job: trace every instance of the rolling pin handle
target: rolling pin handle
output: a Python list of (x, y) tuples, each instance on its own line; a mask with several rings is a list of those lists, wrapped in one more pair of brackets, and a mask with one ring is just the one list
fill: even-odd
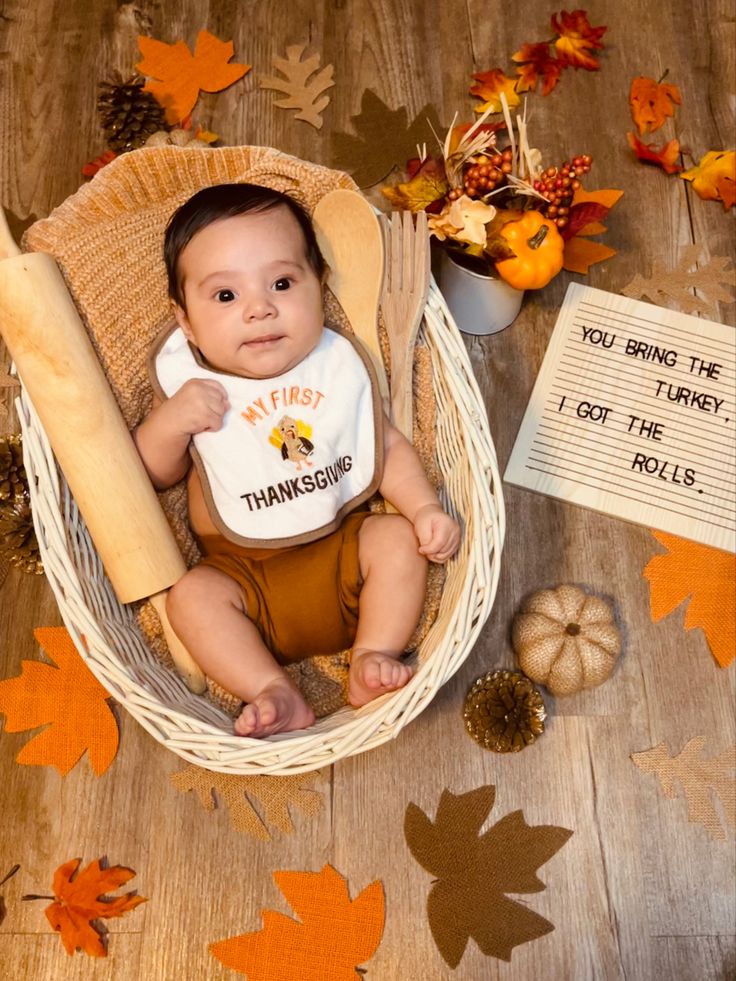
[(166, 599), (167, 591), (163, 590), (149, 597), (162, 625), (163, 632), (177, 671), (192, 692), (196, 694), (201, 694), (206, 691), (206, 677), (184, 646), (174, 631), (168, 619), (166, 612)]

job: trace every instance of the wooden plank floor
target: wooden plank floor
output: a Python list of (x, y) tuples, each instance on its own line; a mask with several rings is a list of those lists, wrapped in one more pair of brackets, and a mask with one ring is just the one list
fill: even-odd
[[(635, 769), (629, 755), (665, 741), (675, 753), (694, 735), (704, 735), (712, 755), (734, 742), (734, 672), (718, 669), (699, 630), (684, 632), (682, 609), (655, 625), (648, 614), (648, 588), (640, 573), (656, 548), (648, 530), (506, 485), (508, 531), (496, 604), (473, 653), (428, 709), (391, 744), (335, 765), (315, 780), (326, 804), (318, 818), (295, 814), (296, 834), (261, 842), (234, 831), (224, 810), (207, 814), (192, 795), (177, 794), (167, 779), (183, 765), (122, 712), (120, 752), (110, 770), (98, 780), (84, 761), (62, 780), (54, 769), (18, 766), (13, 760), (28, 735), (0, 733), (0, 879), (15, 861), (22, 870), (0, 889), (9, 912), (0, 927), (0, 977), (18, 981), (217, 979), (236, 976), (209, 956), (207, 943), (260, 927), (261, 908), (289, 910), (270, 876), (275, 869), (318, 869), (328, 861), (349, 878), (353, 895), (377, 878), (384, 882), (387, 906), (386, 934), (366, 973), (372, 981), (540, 979), (567, 981), (732, 979), (736, 971), (733, 837), (716, 843), (701, 826), (687, 824), (685, 800), (665, 800), (654, 778)], [(255, 66), (245, 80), (223, 94), (202, 96), (197, 118), (229, 143), (261, 143), (326, 164), (334, 164), (332, 134), (348, 131), (367, 87), (393, 108), (406, 105), (409, 117), (431, 102), (442, 120), (471, 116), (470, 73), (511, 64), (509, 56), (525, 41), (545, 37), (554, 6), (528, 0), (412, 2), (405, 0), (273, 0), (269, 3), (48, 0), (5, 0), (0, 7), (0, 200), (20, 220), (46, 215), (80, 185), (80, 166), (104, 149), (95, 111), (96, 83), (116, 68), (127, 73), (137, 59), (136, 34), (192, 43), (201, 27), (235, 43), (235, 59)], [(590, 23), (608, 25), (600, 73), (567, 71), (551, 97), (531, 96), (533, 144), (544, 148), (552, 162), (583, 151), (595, 157), (589, 187), (621, 187), (627, 192), (607, 224), (617, 257), (594, 268), (585, 283), (615, 292), (657, 260), (673, 266), (683, 245), (698, 241), (710, 256), (734, 256), (734, 214), (694, 196), (687, 184), (634, 161), (627, 146), (629, 81), (638, 74), (667, 77), (684, 93), (676, 124), (660, 131), (701, 153), (733, 145), (736, 37), (733, 0), (671, 0), (667, 4), (590, 0)], [(433, 815), (443, 787), (461, 793), (487, 782), (498, 788), (493, 820), (521, 807), (529, 824), (558, 824), (575, 831), (568, 844), (540, 870), (547, 889), (522, 901), (556, 925), (549, 935), (516, 948), (510, 963), (484, 957), (471, 941), (457, 971), (450, 972), (434, 945), (424, 911), (430, 878), (412, 859), (402, 838), (403, 813), (411, 800)], [(566, 581), (611, 597), (625, 628), (626, 652), (613, 678), (599, 689), (564, 700), (547, 699), (550, 716), (544, 739), (520, 755), (498, 756), (481, 751), (463, 732), (459, 709), (470, 682), (491, 667), (513, 665), (509, 624), (524, 595)], [(73, 856), (101, 856), (136, 869), (135, 885), (151, 901), (110, 927), (109, 958), (67, 957), (37, 903), (20, 903), (21, 893), (46, 893), (56, 865)], [(528, 296), (517, 322), (498, 336), (465, 341), (484, 396), (503, 472), (567, 284), (578, 277), (563, 273), (546, 290)], [(322, 132), (292, 120), (256, 82), (287, 45), (307, 39), (336, 73)], [(48, 583), (12, 571), (0, 592), (0, 678), (18, 675), (21, 659), (39, 656), (32, 628), (61, 623)], [(734, 325), (734, 304), (721, 307), (719, 319)], [(13, 415), (0, 424), (13, 431)]]

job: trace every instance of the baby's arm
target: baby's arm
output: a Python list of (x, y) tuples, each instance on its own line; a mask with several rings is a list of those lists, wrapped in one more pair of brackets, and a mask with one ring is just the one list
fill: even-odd
[(383, 497), (396, 507), (413, 525), (420, 545), (419, 552), (434, 562), (443, 563), (454, 554), (460, 542), (460, 530), (456, 521), (444, 511), (432, 486), (427, 478), (420, 460), (414, 448), (402, 434), (386, 420), (384, 420), (384, 471), (380, 491)]
[(229, 407), (226, 391), (220, 383), (213, 380), (193, 379), (188, 381), (169, 399), (156, 405), (137, 428), (133, 435), (139, 454), (156, 489), (165, 489), (176, 483), (186, 475), (190, 464), (189, 447), (192, 436), (202, 432), (219, 430), (225, 413)]

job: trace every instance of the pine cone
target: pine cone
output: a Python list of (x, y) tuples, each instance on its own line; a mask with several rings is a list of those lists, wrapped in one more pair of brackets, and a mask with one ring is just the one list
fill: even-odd
[(4, 560), (28, 572), (42, 574), (43, 570), (32, 520), (28, 483), (22, 455), (22, 437), (18, 435), (0, 436), (0, 562)]
[(22, 455), (22, 441), (20, 435), (10, 435), (8, 436), (0, 436), (0, 506), (16, 501), (29, 499), (28, 485)]
[(0, 506), (0, 558), (8, 561), (10, 565), (20, 567), (22, 571), (39, 575), (44, 573), (32, 519), (32, 514), (29, 502), (21, 499)]
[(118, 74), (113, 81), (100, 83), (97, 109), (110, 147), (119, 152), (128, 151), (142, 146), (150, 135), (165, 127), (165, 114), (163, 109), (150, 92), (143, 91), (144, 79), (134, 75), (125, 82)]
[(533, 742), (544, 731), (545, 709), (540, 693), (525, 675), (507, 670), (499, 670), (487, 673), (475, 682), (466, 696), (463, 714), (467, 731), (484, 748), (497, 752), (518, 752)]

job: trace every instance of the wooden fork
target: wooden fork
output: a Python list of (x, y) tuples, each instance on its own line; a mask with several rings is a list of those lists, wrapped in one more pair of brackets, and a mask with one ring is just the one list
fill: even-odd
[(390, 345), (391, 370), (390, 387), (392, 420), (398, 429), (411, 441), (413, 424), (413, 395), (412, 376), (414, 348), (428, 293), (430, 274), (430, 256), (426, 213), (417, 213), (415, 226), (410, 212), (393, 212), (390, 219), (383, 215), (381, 220), (385, 253), (384, 278), (381, 305)]

